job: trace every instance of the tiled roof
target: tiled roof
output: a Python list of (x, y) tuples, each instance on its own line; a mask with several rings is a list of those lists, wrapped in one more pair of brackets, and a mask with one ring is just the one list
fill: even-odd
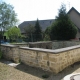
[[(39, 23), (43, 31), (55, 21), (55, 19), (50, 19), (46, 20), (39, 20)], [(36, 21), (25, 21), (18, 26), (20, 28), (21, 32), (21, 33), (25, 33), (25, 29), (24, 31), (25, 27), (27, 27), (29, 24), (34, 26)], [(67, 15), (68, 14), (73, 10), (79, 15), (80, 15), (80, 13), (73, 7), (68, 11)], [(80, 30), (78, 27), (78, 26), (76, 27)], [(76, 24), (75, 23), (75, 25), (76, 25)]]
[[(43, 31), (55, 21), (54, 19), (49, 19), (51, 20), (39, 20), (39, 23)], [(36, 21), (25, 21), (18, 26), (21, 30), (22, 33), (25, 33), (25, 29), (24, 31), (25, 27), (27, 27), (29, 24), (34, 26)]]

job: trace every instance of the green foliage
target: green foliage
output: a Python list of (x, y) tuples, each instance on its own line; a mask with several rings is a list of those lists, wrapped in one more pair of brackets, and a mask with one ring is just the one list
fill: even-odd
[(33, 34), (35, 30), (35, 29), (30, 23), (25, 29), (26, 34), (28, 35), (32, 33)]
[(21, 34), (20, 29), (15, 26), (16, 27), (11, 27), (6, 33), (10, 40), (17, 41), (21, 36)]
[(9, 38), (7, 31), (5, 33), (4, 31), (4, 36), (6, 36), (6, 39), (10, 39)]
[(42, 40), (42, 31), (40, 26), (39, 23), (38, 18), (36, 22), (34, 29), (35, 28), (34, 36), (35, 40), (35, 41), (39, 41)]
[(0, 27), (1, 27), (5, 30), (10, 28), (12, 26), (16, 25), (17, 20), (18, 22), (17, 15), (14, 10), (13, 6), (4, 2), (3, 2), (1, 3), (0, 4)]
[(44, 35), (44, 41), (49, 41), (50, 39), (50, 35), (51, 27), (47, 27), (44, 33), (45, 37)]
[(28, 27), (27, 25), (25, 29), (24, 29), (26, 33), (26, 37), (27, 36), (26, 38), (30, 41), (33, 41), (33, 35), (35, 30), (34, 26), (33, 26), (29, 24)]
[(45, 33), (44, 40), (45, 41), (50, 41), (50, 36), (46, 34)]
[(74, 39), (76, 36), (77, 32), (77, 28), (71, 21), (68, 16), (66, 12), (66, 8), (64, 4), (62, 4), (61, 8), (60, 8), (58, 16), (56, 17), (55, 24), (54, 22), (51, 26), (50, 36), (51, 40), (67, 40)]

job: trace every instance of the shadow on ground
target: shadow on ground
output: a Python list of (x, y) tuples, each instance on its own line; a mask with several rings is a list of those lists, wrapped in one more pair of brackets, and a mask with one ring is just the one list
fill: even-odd
[(15, 67), (15, 68), (30, 74), (41, 78), (43, 77), (41, 76), (45, 75), (49, 75), (49, 78), (45, 78), (47, 79), (43, 78), (45, 80), (60, 80), (64, 78), (65, 76), (74, 72), (79, 68), (80, 68), (80, 62), (77, 62), (72, 65), (66, 68), (62, 71), (57, 74), (46, 72), (48, 71), (43, 71), (42, 69), (36, 68), (26, 65), (22, 64), (22, 63), (19, 65)]
[(43, 75), (47, 75), (50, 76), (52, 74), (50, 72), (44, 71), (42, 69), (29, 66), (22, 63), (18, 65), (15, 67), (15, 68), (22, 71), (30, 74), (38, 77), (42, 78)]
[[(57, 74), (52, 73), (45, 71), (42, 70), (42, 69), (29, 66), (22, 63), (18, 65), (15, 67), (14, 68), (24, 72), (27, 73), (31, 74), (31, 75), (39, 77), (44, 80), (62, 80), (65, 76), (74, 72), (76, 72), (76, 69), (77, 71), (80, 67), (80, 62), (78, 62), (66, 68), (62, 71)], [(43, 78), (42, 76), (44, 75), (48, 75), (50, 77), (47, 78)], [(7, 60), (3, 61), (0, 61), (3, 63)]]

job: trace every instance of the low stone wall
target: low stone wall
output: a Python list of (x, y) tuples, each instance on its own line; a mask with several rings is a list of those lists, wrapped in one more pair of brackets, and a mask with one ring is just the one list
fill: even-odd
[(21, 62), (23, 62), (25, 64), (36, 67), (43, 68), (41, 69), (46, 70), (52, 72), (57, 73), (61, 71), (67, 67), (68, 66), (78, 61), (80, 61), (80, 45), (76, 45), (78, 46), (74, 46), (60, 49), (53, 50), (47, 49), (34, 48), (30, 48), (24, 47), (20, 48), (20, 56)]
[(28, 43), (13, 43), (10, 45), (15, 45), (21, 47), (25, 47), (29, 46)]
[(19, 47), (14, 45), (1, 45), (1, 49), (3, 54), (4, 55), (2, 56), (8, 60), (12, 60), (17, 63), (19, 62)]
[(42, 42), (30, 42), (29, 45), (30, 48), (38, 48), (51, 49), (58, 49), (72, 46), (79, 45), (80, 43), (80, 41), (52, 41), (54, 42), (50, 41), (46, 41)]
[(52, 44), (52, 49), (58, 49), (68, 47), (78, 45), (80, 44), (80, 41), (53, 41)]
[(29, 47), (32, 48), (41, 48), (48, 49), (52, 49), (52, 41), (45, 41), (41, 42), (29, 42)]
[(57, 73), (61, 71), (67, 67), (67, 66), (71, 65), (76, 62), (79, 61), (80, 61), (80, 45), (78, 45), (70, 47), (63, 48), (54, 50), (49, 49), (35, 48), (24, 47), (20, 47), (13, 45), (1, 45), (1, 49), (3, 53), (3, 57), (9, 60), (13, 60), (15, 62), (19, 62), (19, 60), (25, 64), (28, 65), (35, 67), (42, 68), (44, 70), (46, 70), (52, 72)]

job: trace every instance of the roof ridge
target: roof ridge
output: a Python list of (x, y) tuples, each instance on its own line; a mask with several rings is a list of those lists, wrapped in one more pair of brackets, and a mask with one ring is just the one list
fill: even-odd
[[(37, 19), (40, 21), (45, 21), (52, 20), (56, 20), (54, 19), (47, 19), (41, 20)], [(33, 22), (38, 20), (31, 20), (29, 21), (22, 21), (25, 22)]]
[(80, 13), (73, 7), (68, 11), (67, 15), (68, 14), (73, 10), (75, 10), (77, 13), (78, 14), (80, 15)]

